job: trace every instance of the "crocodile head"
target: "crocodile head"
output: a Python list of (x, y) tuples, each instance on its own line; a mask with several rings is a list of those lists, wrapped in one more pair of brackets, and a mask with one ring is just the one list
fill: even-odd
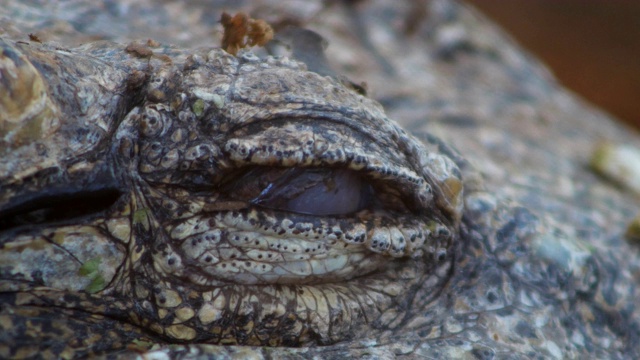
[[(569, 123), (568, 129), (549, 123), (507, 119), (514, 97), (482, 96), (482, 67), (506, 67), (514, 87), (528, 77), (541, 82), (502, 40), (489, 47), (482, 32), (481, 43), (459, 42), (461, 71), (451, 71), (451, 63), (426, 66), (452, 76), (450, 83), (430, 82), (424, 89), (445, 95), (424, 103), (388, 100), (384, 103), (400, 119), (403, 107), (421, 115), (410, 136), (385, 115), (379, 104), (336, 77), (314, 49), (296, 54), (297, 35), (289, 33), (294, 56), (305, 63), (247, 53), (234, 57), (218, 49), (182, 50), (153, 43), (126, 46), (98, 41), (72, 50), (35, 42), (3, 42), (0, 55), (0, 357), (74, 357), (94, 354), (135, 355), (139, 351), (160, 349), (152, 356), (489, 358), (496, 357), (638, 358), (637, 268), (627, 259), (614, 225), (598, 209), (622, 211), (611, 189), (605, 191), (595, 180), (574, 186), (576, 160), (557, 151), (589, 140)], [(488, 174), (487, 191), (480, 178), (459, 154), (423, 129), (452, 133), (458, 144)], [(448, 128), (430, 106), (463, 107), (468, 99), (481, 110), (461, 109), (462, 119), (448, 119)], [(412, 60), (426, 55), (421, 36), (398, 47), (407, 51), (410, 71), (420, 68)], [(517, 161), (530, 152), (532, 157), (517, 166), (504, 164), (503, 173), (513, 173), (491, 180), (499, 158)], [(391, 2), (383, 10), (374, 6), (369, 23), (384, 24)], [(545, 102), (524, 91), (517, 98), (532, 106)], [(435, 26), (450, 34), (453, 12)], [(576, 214), (578, 208), (606, 202), (609, 206)], [(398, 42), (405, 34), (377, 39)], [(472, 55), (490, 62), (467, 62)]]
[[(104, 351), (141, 337), (168, 342), (194, 341), (221, 344), (292, 346), (334, 343), (386, 328), (402, 320), (417, 293), (425, 303), (437, 295), (450, 276), (462, 211), (462, 176), (448, 148), (433, 138), (424, 145), (387, 118), (378, 104), (331, 77), (308, 71), (304, 64), (285, 58), (260, 58), (248, 52), (235, 57), (217, 48), (186, 53), (168, 48), (147, 49), (154, 55), (110, 43), (99, 43), (71, 50), (4, 42), (2, 56), (3, 96), (2, 140), (8, 150), (0, 163), (1, 289), (4, 303), (15, 307), (8, 332), (23, 340), (64, 335), (33, 331), (28, 311), (37, 313), (41, 325), (69, 332), (85, 331), (79, 338), (100, 337), (101, 343), (82, 341), (67, 346)], [(104, 334), (99, 317), (119, 324), (118, 329)], [(63, 325), (60, 313), (76, 320)], [(26, 86), (19, 80), (27, 76), (34, 85)]]

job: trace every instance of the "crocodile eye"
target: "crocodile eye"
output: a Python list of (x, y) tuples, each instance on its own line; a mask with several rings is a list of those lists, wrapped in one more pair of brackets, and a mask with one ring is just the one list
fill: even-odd
[(374, 196), (373, 188), (355, 171), (344, 169), (322, 168), (274, 168), (258, 167), (249, 171), (238, 181), (234, 183), (233, 193), (238, 194), (242, 200), (247, 200), (252, 204), (272, 209), (319, 216), (351, 214), (367, 207), (373, 202)]
[(317, 169), (313, 170), (300, 169), (291, 172), (271, 183), (255, 198), (251, 202), (265, 207), (294, 212), (321, 216), (326, 215), (345, 215), (361, 210), (370, 203), (373, 193), (371, 186), (364, 182), (362, 178), (353, 171), (341, 169)]

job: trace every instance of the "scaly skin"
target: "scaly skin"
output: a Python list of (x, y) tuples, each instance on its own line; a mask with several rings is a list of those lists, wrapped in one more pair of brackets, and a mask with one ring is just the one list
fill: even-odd
[[(504, 151), (493, 126), (471, 110), (473, 103), (459, 102), (460, 112), (469, 111), (470, 120), (451, 121), (437, 100), (448, 92), (404, 94), (402, 86), (427, 87), (432, 85), (408, 79), (380, 92), (378, 98), (413, 131), (411, 136), (387, 116), (378, 103), (364, 95), (348, 81), (293, 49), (300, 61), (244, 52), (235, 57), (215, 48), (185, 49), (152, 43), (135, 47), (111, 42), (94, 42), (76, 48), (7, 39), (0, 55), (0, 153), (0, 357), (80, 357), (90, 355), (133, 357), (148, 350), (150, 355), (238, 357), (471, 357), (482, 358), (573, 357), (624, 358), (638, 355), (637, 265), (612, 250), (636, 251), (598, 225), (598, 217), (576, 207), (594, 202), (593, 212), (603, 211), (600, 199), (619, 199), (619, 191), (588, 177), (586, 194), (553, 185), (542, 195), (535, 190), (577, 171), (564, 160), (535, 161), (554, 147), (534, 138), (536, 130), (567, 140), (567, 133), (530, 125), (530, 133), (501, 127), (509, 137), (510, 151)], [(293, 168), (299, 177), (314, 171), (347, 171), (373, 187), (375, 201), (355, 211), (336, 215), (305, 214), (252, 200), (255, 174)], [(464, 58), (489, 46), (470, 36), (464, 48), (443, 47), (439, 66), (465, 69)], [(365, 23), (347, 7), (325, 10), (333, 16), (349, 16), (355, 27), (377, 27), (381, 22)], [(526, 168), (494, 164), (503, 158), (525, 152), (531, 157)], [(358, 67), (385, 66), (374, 36), (363, 46), (377, 60)], [(468, 25), (468, 14), (449, 4), (448, 16)], [(620, 199), (617, 209), (607, 215), (612, 225), (629, 206)], [(423, 109), (430, 122), (412, 122), (411, 109)], [(430, 24), (447, 29), (438, 17), (443, 5), (435, 4)], [(358, 11), (387, 14), (384, 1)], [(477, 93), (474, 86), (452, 90), (453, 97)], [(381, 79), (405, 76), (382, 72), (371, 76), (374, 86)], [(457, 143), (462, 156), (430, 131)], [(404, 45), (409, 59), (413, 47), (410, 36)], [(572, 200), (557, 206), (558, 194)], [(511, 178), (500, 177), (500, 170), (513, 171)], [(538, 169), (545, 169), (547, 177), (540, 180)], [(460, 84), (466, 77), (453, 74)]]

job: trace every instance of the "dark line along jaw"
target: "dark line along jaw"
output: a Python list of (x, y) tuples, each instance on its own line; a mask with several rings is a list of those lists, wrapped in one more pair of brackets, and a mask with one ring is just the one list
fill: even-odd
[(19, 185), (8, 185), (5, 190), (15, 192), (6, 203), (0, 205), (0, 232), (7, 231), (25, 226), (34, 226), (48, 224), (63, 224), (72, 223), (77, 219), (90, 217), (100, 213), (114, 205), (124, 192), (105, 163), (94, 165), (90, 171), (77, 172), (71, 175), (55, 172), (55, 174), (42, 177), (34, 177)]

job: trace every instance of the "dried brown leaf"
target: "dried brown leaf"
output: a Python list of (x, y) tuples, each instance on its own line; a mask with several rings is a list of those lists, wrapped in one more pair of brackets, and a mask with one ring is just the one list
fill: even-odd
[(220, 21), (224, 29), (222, 41), (222, 48), (231, 54), (236, 55), (239, 50), (246, 47), (255, 46), (263, 46), (273, 38), (274, 33), (272, 27), (263, 20), (250, 18), (247, 14), (240, 12), (233, 16), (227, 13), (223, 13)]

